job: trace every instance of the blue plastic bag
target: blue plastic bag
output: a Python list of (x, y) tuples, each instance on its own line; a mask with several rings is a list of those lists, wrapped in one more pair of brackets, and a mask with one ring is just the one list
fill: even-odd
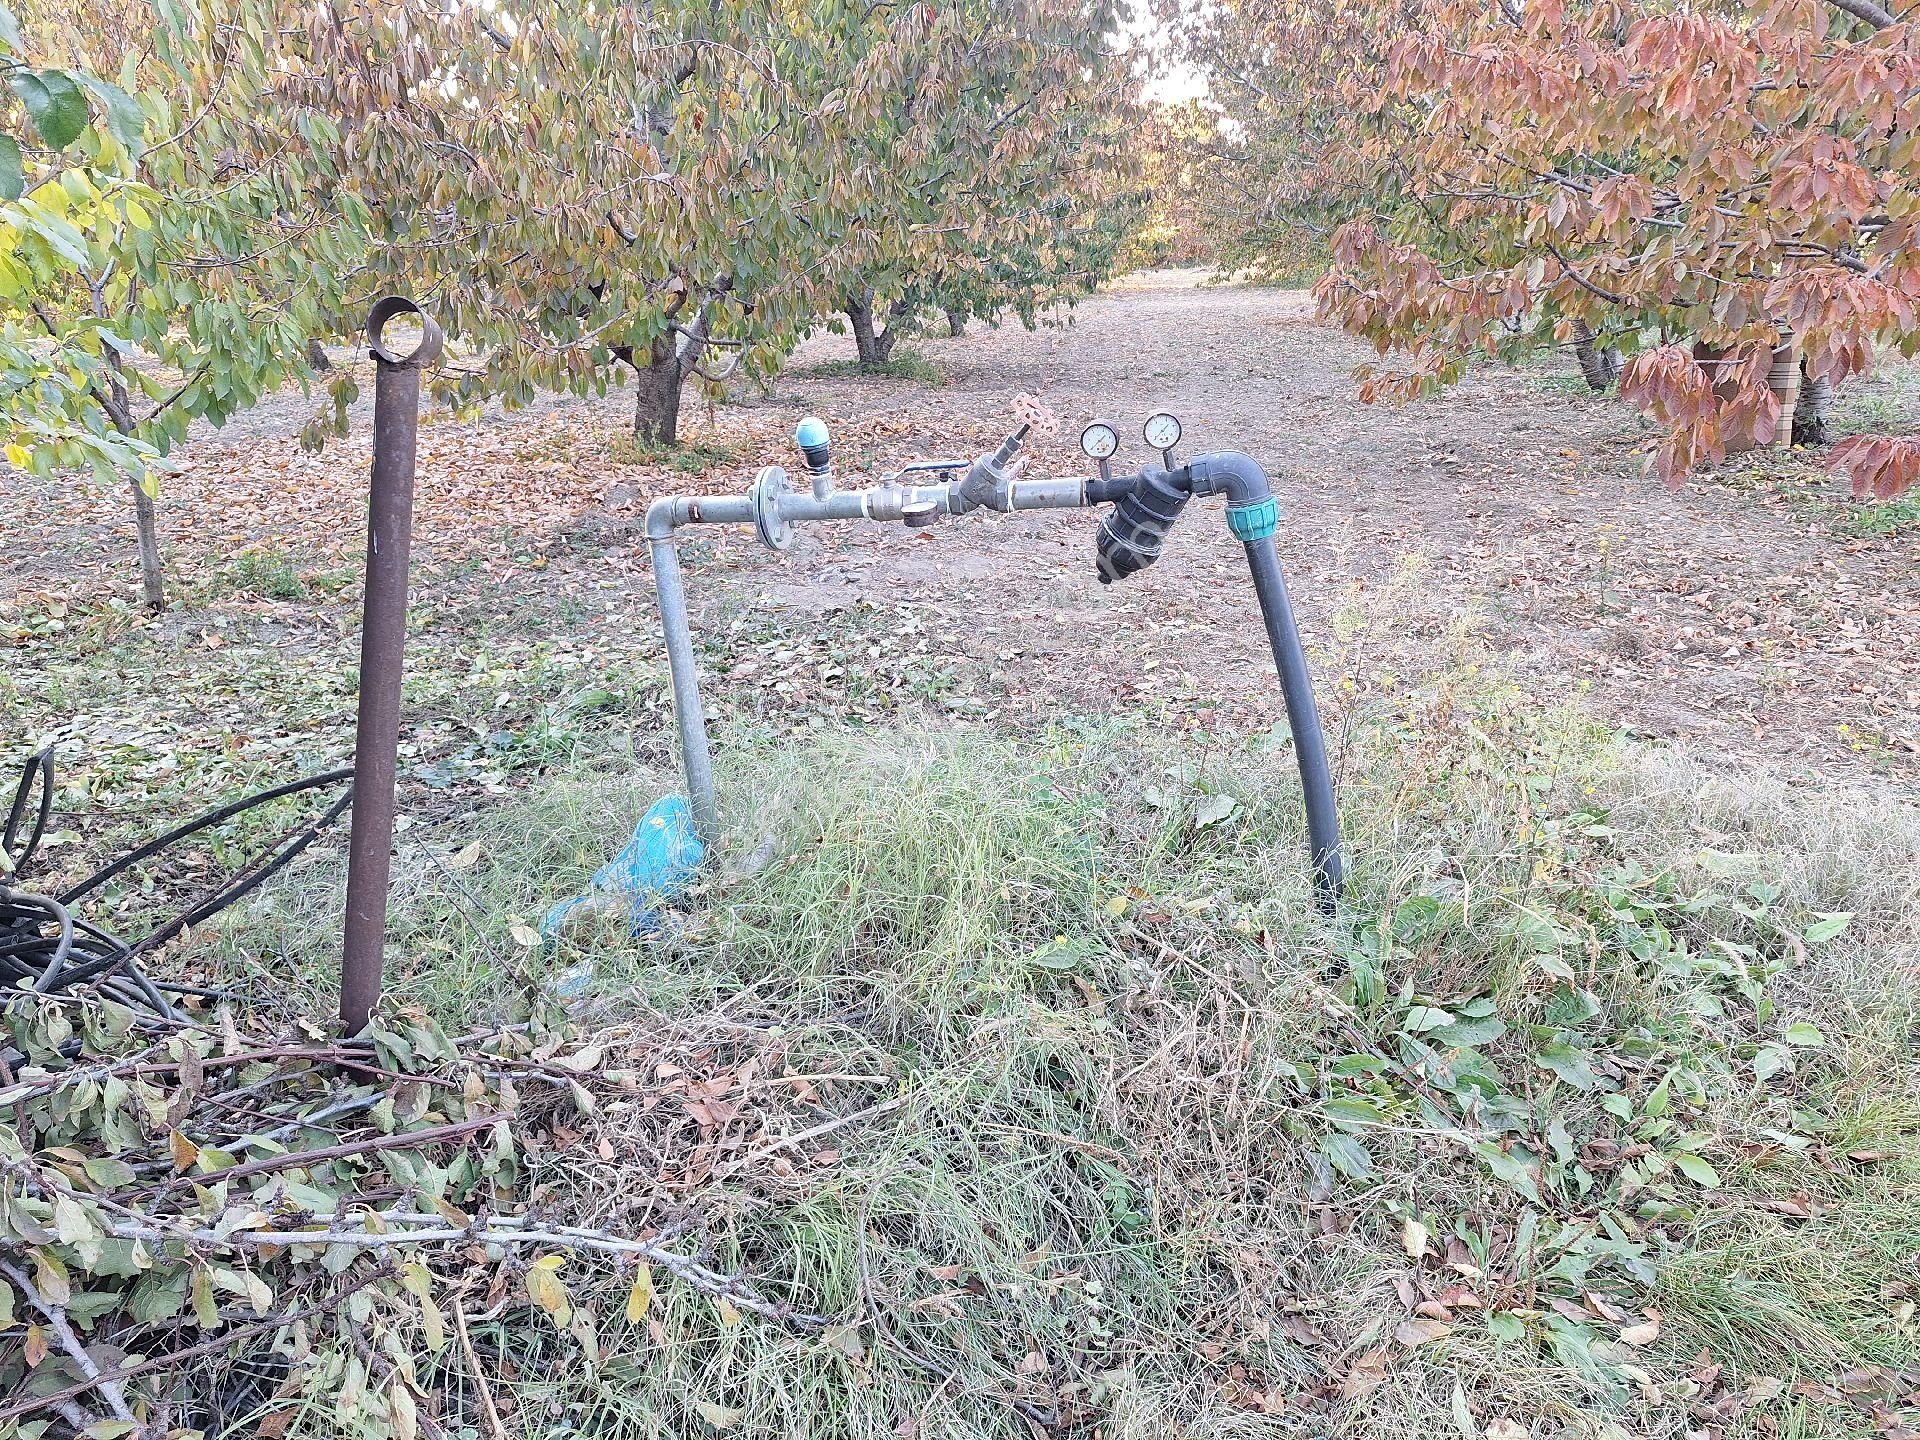
[(551, 943), (557, 937), (571, 915), (583, 909), (600, 910), (624, 903), (628, 912), (631, 934), (637, 937), (657, 933), (662, 924), (660, 908), (687, 888), (705, 855), (685, 798), (671, 794), (655, 802), (638, 823), (629, 842), (593, 875), (588, 890), (552, 906), (539, 925), (540, 934)]

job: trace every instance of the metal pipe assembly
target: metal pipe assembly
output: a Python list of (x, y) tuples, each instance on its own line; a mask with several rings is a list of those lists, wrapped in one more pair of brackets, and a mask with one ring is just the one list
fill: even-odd
[[(381, 988), (391, 857), (421, 371), (438, 356), (444, 339), (438, 327), (410, 299), (394, 296), (376, 302), (368, 318), (369, 347), (376, 364), (373, 453), (368, 513), (368, 542), (339, 1017), (345, 1035), (357, 1035), (368, 1023)], [(398, 353), (384, 344), (383, 329), (401, 315), (417, 315), (422, 328), (419, 343), (410, 353)]]
[(809, 489), (796, 492), (780, 466), (762, 468), (745, 495), (726, 497), (664, 497), (651, 504), (645, 520), (671, 676), (682, 763), (697, 832), (710, 841), (718, 827), (711, 759), (676, 537), (689, 524), (753, 524), (761, 542), (777, 552), (791, 547), (795, 523), (834, 520), (897, 522), (916, 529), (981, 508), (1002, 512), (1112, 505), (1096, 536), (1096, 565), (1101, 584), (1123, 579), (1158, 559), (1167, 533), (1192, 496), (1225, 495), (1229, 528), (1244, 547), (1284, 698), (1302, 780), (1317, 903), (1331, 914), (1345, 886), (1345, 869), (1330, 770), (1310, 676), (1274, 540), (1279, 510), (1266, 473), (1249, 455), (1231, 451), (1199, 455), (1183, 466), (1174, 462), (1181, 426), (1164, 412), (1147, 420), (1143, 435), (1163, 460), (1132, 475), (1113, 475), (1109, 462), (1119, 443), (1113, 426), (1096, 421), (1081, 433), (1081, 450), (1099, 463), (1099, 476), (1022, 480), (1019, 454), (1029, 432), (1023, 424), (994, 453), (973, 459), (920, 461), (861, 489), (835, 488), (827, 429), (815, 416), (802, 420), (795, 437), (808, 469)]

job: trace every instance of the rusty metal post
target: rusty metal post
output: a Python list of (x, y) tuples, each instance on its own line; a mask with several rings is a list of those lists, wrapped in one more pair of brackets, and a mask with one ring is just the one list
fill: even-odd
[[(355, 1035), (367, 1025), (381, 988), (393, 827), (420, 381), (420, 372), (438, 356), (444, 340), (438, 327), (409, 299), (393, 295), (376, 302), (369, 315), (368, 338), (376, 375), (363, 628), (340, 999), (340, 1020), (344, 1034)], [(383, 344), (382, 329), (397, 316), (418, 315), (423, 330), (418, 346), (409, 354), (398, 354)]]

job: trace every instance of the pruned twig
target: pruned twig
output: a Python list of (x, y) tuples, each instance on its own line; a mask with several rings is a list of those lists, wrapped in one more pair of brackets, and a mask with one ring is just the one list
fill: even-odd
[(115, 1220), (106, 1227), (117, 1238), (159, 1243), (180, 1241), (239, 1249), (342, 1246), (374, 1251), (443, 1244), (472, 1243), (507, 1247), (533, 1245), (637, 1257), (668, 1272), (701, 1292), (727, 1300), (735, 1308), (804, 1330), (819, 1330), (832, 1323), (829, 1318), (801, 1312), (759, 1294), (738, 1276), (724, 1274), (655, 1240), (636, 1240), (582, 1227), (555, 1225), (537, 1228), (530, 1217), (498, 1216), (466, 1226), (451, 1225), (438, 1215), (401, 1211), (372, 1212), (367, 1218), (391, 1229), (349, 1228), (239, 1229), (223, 1235), (209, 1229)]
[(497, 1409), (484, 1373), (480, 1365), (469, 1334), (463, 1303), (457, 1291), (452, 1298), (456, 1330), (462, 1353), (475, 1386), (491, 1440), (507, 1440), (507, 1433)]
[(459, 1122), (391, 1135), (378, 1135), (362, 1140), (304, 1151), (292, 1151), (269, 1156), (197, 1177), (181, 1175), (156, 1186), (151, 1193), (158, 1194), (185, 1184), (208, 1181), (221, 1182), (288, 1168), (301, 1168), (387, 1149), (402, 1148), (454, 1138), (486, 1128), (507, 1117), (502, 1113), (491, 1113)]
[(105, 1375), (80, 1342), (68, 1322), (64, 1308), (47, 1300), (20, 1269), (8, 1261), (0, 1258), (0, 1271), (44, 1318), (50, 1330), (92, 1388), (97, 1390), (117, 1420), (138, 1424), (117, 1380)]

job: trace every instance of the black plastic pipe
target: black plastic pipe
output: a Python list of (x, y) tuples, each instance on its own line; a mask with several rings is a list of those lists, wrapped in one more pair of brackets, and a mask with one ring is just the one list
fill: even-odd
[[(340, 1023), (346, 1036), (358, 1035), (368, 1023), (381, 990), (391, 859), (421, 369), (436, 358), (443, 344), (440, 329), (409, 299), (392, 295), (376, 302), (368, 318), (369, 346), (376, 365), (373, 454), (368, 515), (368, 542), (340, 998)], [(406, 314), (418, 315), (423, 331), (417, 348), (401, 354), (383, 344), (383, 326)]]
[(1194, 495), (1224, 494), (1229, 501), (1228, 523), (1243, 543), (1283, 693), (1301, 778), (1317, 904), (1324, 913), (1334, 913), (1345, 884), (1345, 867), (1330, 768), (1310, 675), (1273, 536), (1278, 516), (1267, 473), (1250, 455), (1230, 451), (1197, 455), (1183, 470)]
[(68, 889), (58, 897), (63, 903), (71, 905), (135, 864), (193, 834), (206, 829), (234, 815), (276, 799), (338, 783), (351, 778), (354, 772), (349, 767), (325, 772), (276, 786), (225, 804), (166, 832), (118, 858)]
[(1281, 684), (1301, 778), (1317, 901), (1322, 911), (1332, 914), (1345, 884), (1345, 867), (1330, 768), (1313, 689), (1283, 572), (1272, 537), (1247, 541), (1244, 546)]

